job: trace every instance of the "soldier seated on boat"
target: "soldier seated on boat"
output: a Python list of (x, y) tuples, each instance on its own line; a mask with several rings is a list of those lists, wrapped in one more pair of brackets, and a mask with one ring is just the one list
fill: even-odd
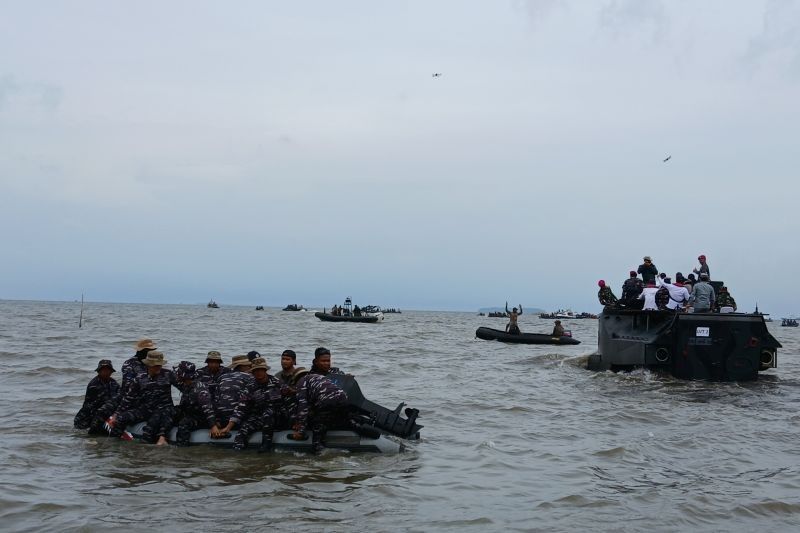
[(182, 392), (178, 408), (176, 442), (178, 446), (188, 446), (190, 442), (191, 432), (196, 429), (203, 428), (213, 428), (216, 424), (216, 418), (211, 394), (206, 384), (198, 379), (199, 375), (194, 364), (186, 361), (182, 361), (175, 369), (176, 378), (182, 384)]
[(213, 350), (208, 352), (207, 356), (205, 360), (206, 365), (197, 371), (197, 380), (202, 381), (207, 387), (214, 401), (216, 401), (217, 390), (221, 377), (232, 371), (227, 367), (222, 365), (223, 360), (219, 351)]
[(523, 310), (521, 304), (519, 306), (519, 312), (517, 307), (513, 307), (511, 312), (509, 313), (507, 301), (504, 309), (509, 319), (505, 329), (507, 333), (514, 335), (520, 335), (520, 330), (518, 326), (518, 316), (523, 314)]
[(298, 391), (297, 398), (297, 407), (294, 414), (293, 432), (291, 438), (295, 440), (304, 440), (306, 436), (305, 429), (310, 428), (312, 432), (312, 450), (317, 453), (324, 445), (326, 432), (330, 428), (343, 427), (350, 428), (349, 411), (347, 395), (340, 387), (322, 375), (310, 372), (300, 371), (295, 374), (297, 381), (295, 385)]
[(120, 389), (118, 382), (111, 377), (115, 370), (110, 360), (104, 359), (99, 361), (96, 371), (97, 375), (91, 380), (87, 386), (84, 402), (81, 408), (74, 418), (74, 428), (79, 429), (88, 429), (90, 433), (100, 433), (103, 429), (103, 423), (115, 410), (119, 401)]
[(211, 437), (220, 438), (227, 436), (226, 428), (242, 396), (253, 386), (254, 378), (250, 373), (251, 363), (247, 355), (235, 355), (230, 366), (233, 371), (221, 377), (217, 391), (215, 410), (217, 424), (211, 428)]
[(356, 306), (355, 304), (353, 311), (353, 316), (358, 317), (362, 316), (362, 311), (357, 304)]
[(267, 452), (272, 451), (273, 445), (272, 439), (278, 412), (282, 409), (283, 400), (281, 392), (282, 384), (274, 377), (268, 374), (269, 367), (263, 358), (257, 358), (252, 361), (251, 372), (254, 378), (253, 385), (243, 393), (227, 425), (222, 431), (227, 434), (236, 425), (240, 426), (233, 446), (233, 450), (242, 450), (247, 447), (249, 437), (253, 432), (262, 431), (262, 441), (258, 452)]
[(324, 347), (318, 347), (315, 352), (310, 373), (325, 376), (332, 374), (345, 374), (339, 368), (331, 366), (332, 362), (331, 351)]
[(600, 288), (598, 292), (598, 298), (600, 303), (605, 307), (616, 307), (618, 303), (618, 299), (613, 293), (610, 287), (607, 286), (604, 280), (599, 280), (598, 285)]
[(161, 445), (167, 445), (167, 436), (172, 428), (175, 411), (171, 393), (171, 386), (180, 386), (173, 371), (162, 368), (165, 362), (163, 353), (151, 350), (142, 361), (147, 368), (147, 372), (137, 375), (123, 394), (117, 410), (107, 421), (111, 435), (130, 440), (130, 436), (125, 430), (126, 426), (142, 421), (146, 422), (142, 432), (144, 441)]
[(551, 335), (554, 337), (560, 337), (564, 336), (565, 332), (560, 320), (556, 320), (554, 324), (554, 327)]
[(296, 372), (305, 368), (301, 367), (296, 367), (296, 354), (292, 349), (287, 349), (282, 352), (280, 360), (281, 370), (275, 374), (275, 378), (285, 385), (290, 385), (293, 377)]

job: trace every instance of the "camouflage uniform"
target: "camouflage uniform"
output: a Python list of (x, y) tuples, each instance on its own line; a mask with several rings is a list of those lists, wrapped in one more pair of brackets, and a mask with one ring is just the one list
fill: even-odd
[(122, 399), (118, 408), (112, 435), (119, 436), (126, 426), (142, 421), (147, 422), (143, 430), (143, 440), (153, 443), (161, 436), (167, 436), (172, 427), (175, 410), (171, 394), (171, 386), (179, 387), (174, 372), (162, 368), (157, 376), (152, 379), (147, 372), (139, 374), (131, 381), (127, 390), (123, 392)]
[(235, 371), (227, 373), (220, 378), (217, 390), (217, 395), (215, 405), (215, 412), (219, 427), (225, 427), (232, 418), (236, 408), (254, 385), (255, 380), (251, 374), (247, 372)]
[(656, 305), (659, 310), (665, 310), (670, 301), (670, 295), (669, 291), (666, 287), (662, 286), (658, 290), (655, 295), (655, 299)]
[(231, 369), (225, 366), (220, 366), (218, 373), (214, 374), (211, 373), (208, 366), (206, 366), (198, 370), (196, 379), (204, 383), (208, 389), (214, 402), (217, 402), (217, 392), (221, 378), (232, 371)]
[(74, 419), (74, 427), (77, 429), (88, 429), (92, 433), (101, 431), (104, 422), (115, 410), (119, 401), (120, 386), (117, 381), (111, 378), (105, 383), (101, 380), (99, 376), (95, 376), (89, 383), (87, 387), (84, 401), (82, 407), (76, 415)]
[(600, 288), (598, 292), (598, 298), (601, 305), (606, 306), (616, 306), (618, 300), (608, 285)]
[(122, 393), (124, 394), (131, 382), (135, 379), (137, 375), (147, 371), (147, 366), (142, 362), (142, 358), (135, 356), (124, 362), (121, 369), (122, 375)]
[(720, 290), (719, 294), (717, 294), (716, 303), (716, 307), (718, 311), (722, 307), (732, 307), (735, 311), (736, 307), (736, 303), (734, 298), (730, 294), (727, 290)]
[(328, 372), (325, 372), (316, 366), (312, 365), (312, 367), (308, 374), (312, 374), (324, 376), (330, 374), (346, 375), (346, 374), (337, 367), (331, 367)]
[(234, 410), (230, 420), (239, 426), (238, 433), (234, 441), (234, 449), (244, 449), (247, 445), (247, 440), (252, 433), (260, 431), (271, 435), (275, 427), (278, 414), (283, 408), (282, 392), (283, 384), (273, 376), (268, 375), (266, 380), (263, 384), (255, 380), (252, 386), (242, 395), (241, 400)]
[(329, 426), (346, 419), (347, 395), (342, 389), (321, 374), (310, 373), (301, 379), (297, 386), (297, 406), (294, 416), (298, 431), (303, 432), (308, 425), (314, 433), (323, 432)]
[(216, 423), (216, 419), (212, 397), (205, 383), (195, 379), (190, 386), (184, 387), (179, 404), (179, 417), (176, 441), (179, 446), (188, 446), (192, 430), (200, 428), (212, 428)]
[(642, 281), (637, 277), (632, 277), (623, 282), (621, 300), (627, 304), (625, 305), (630, 305), (638, 300), (638, 296), (642, 293), (644, 286)]

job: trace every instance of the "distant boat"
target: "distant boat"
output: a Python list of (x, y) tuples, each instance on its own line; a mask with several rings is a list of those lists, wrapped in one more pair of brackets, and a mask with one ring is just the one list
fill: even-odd
[(263, 311), (264, 310), (264, 306), (262, 306), (258, 305), (260, 306), (256, 306), (255, 310), (259, 311)]
[(483, 340), (494, 340), (507, 343), (522, 344), (542, 344), (573, 345), (580, 344), (580, 341), (569, 336), (556, 337), (546, 334), (530, 333), (510, 334), (504, 331), (483, 327), (476, 329), (476, 337)]
[(798, 327), (798, 323), (797, 319), (791, 318), (783, 318), (782, 321), (781, 326), (786, 327)]
[(302, 305), (294, 304), (290, 304), (281, 310), (286, 311), (304, 311), (305, 309)]
[(315, 316), (323, 321), (340, 322), (375, 323), (384, 320), (384, 315), (377, 306), (367, 306), (361, 309), (357, 306), (353, 306), (351, 298), (347, 297), (343, 306), (339, 307), (335, 306), (330, 313), (324, 312), (316, 312)]
[(219, 308), (219, 306), (213, 299), (207, 304), (207, 308)]

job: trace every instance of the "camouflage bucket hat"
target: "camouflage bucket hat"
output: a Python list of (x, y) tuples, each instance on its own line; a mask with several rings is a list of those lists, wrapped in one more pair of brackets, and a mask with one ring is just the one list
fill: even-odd
[(113, 366), (111, 360), (105, 359), (101, 359), (103, 360), (100, 360), (95, 371), (98, 372), (101, 368), (106, 367), (110, 368), (112, 372), (112, 373), (116, 371)]
[(309, 370), (302, 368), (298, 368), (296, 372), (292, 375), (291, 379), (292, 381), (292, 385), (296, 385), (302, 378), (309, 374)]
[(174, 368), (176, 376), (179, 380), (190, 379), (196, 379), (196, 368), (194, 364), (190, 362), (186, 361), (181, 361), (178, 366)]
[(211, 350), (213, 351), (209, 351), (205, 360), (206, 364), (210, 361), (219, 361), (221, 364), (223, 360), (220, 352), (219, 351)]
[(145, 365), (149, 367), (154, 366), (162, 366), (167, 363), (164, 357), (164, 353), (157, 351), (150, 351), (147, 355), (142, 361)]
[(236, 369), (239, 366), (250, 366), (251, 364), (250, 360), (247, 355), (237, 355), (232, 358), (232, 363), (228, 366), (232, 369)]
[(251, 372), (256, 371), (254, 370), (260, 369), (269, 370), (269, 367), (270, 368), (265, 359), (261, 358), (257, 358), (252, 361), (252, 365), (250, 369)]

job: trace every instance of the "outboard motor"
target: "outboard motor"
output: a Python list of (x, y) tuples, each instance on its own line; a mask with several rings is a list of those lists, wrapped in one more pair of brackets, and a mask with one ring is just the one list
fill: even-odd
[[(415, 423), (419, 413), (417, 409), (407, 408), (403, 411), (404, 403), (400, 403), (394, 410), (390, 410), (365, 398), (358, 384), (353, 376), (337, 374), (328, 374), (328, 378), (346, 392), (351, 409), (351, 418), (354, 423), (354, 429), (359, 432), (369, 433), (371, 428), (376, 428), (381, 432), (407, 439), (419, 439), (419, 430), (423, 427)], [(401, 416), (401, 410), (405, 417)]]

